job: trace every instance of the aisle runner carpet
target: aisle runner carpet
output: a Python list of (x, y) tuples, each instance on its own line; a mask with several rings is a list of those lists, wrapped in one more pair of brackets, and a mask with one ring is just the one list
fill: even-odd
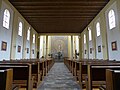
[(74, 78), (70, 72), (64, 64), (65, 63), (56, 62), (58, 63), (55, 63), (51, 69), (48, 74), (43, 81), (37, 90), (81, 90), (77, 82), (76, 82)]

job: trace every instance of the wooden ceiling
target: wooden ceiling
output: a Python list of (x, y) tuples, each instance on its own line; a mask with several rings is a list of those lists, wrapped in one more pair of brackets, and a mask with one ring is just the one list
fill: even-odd
[(100, 11), (109, 1), (110, 0), (9, 0), (13, 5), (23, 16), (32, 26), (38, 33), (79, 33), (83, 31), (84, 29), (90, 22)]

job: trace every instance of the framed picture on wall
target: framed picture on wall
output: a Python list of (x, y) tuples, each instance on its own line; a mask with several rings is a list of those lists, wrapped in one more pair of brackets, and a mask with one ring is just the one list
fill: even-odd
[(101, 52), (101, 46), (102, 45), (98, 46), (98, 52)]
[(32, 54), (34, 54), (34, 48), (32, 51)]
[(90, 55), (92, 52), (92, 48), (90, 48)]
[(85, 55), (87, 51), (88, 50), (85, 50)]
[(111, 43), (112, 51), (118, 50), (117, 49), (117, 41), (115, 41)]
[(27, 53), (29, 53), (29, 48), (27, 48)]
[(2, 41), (1, 45), (1, 49), (2, 51), (6, 51), (7, 49), (7, 42)]
[(18, 45), (18, 51), (20, 54), (21, 50), (21, 46)]

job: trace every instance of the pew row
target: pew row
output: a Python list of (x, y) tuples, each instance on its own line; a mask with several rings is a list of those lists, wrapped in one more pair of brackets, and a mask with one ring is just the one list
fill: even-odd
[[(93, 60), (85, 60), (87, 59), (83, 60), (79, 60), (65, 59), (64, 62), (65, 64), (71, 72), (76, 79), (78, 81), (79, 81), (80, 86), (83, 88), (87, 87), (88, 89), (88, 83), (85, 83), (89, 81), (85, 78), (88, 78), (88, 69), (89, 71), (88, 66), (91, 65), (112, 65), (117, 66), (115, 65), (120, 65), (120, 64), (117, 60), (117, 63), (116, 61), (102, 60), (95, 59)], [(105, 78), (104, 81), (105, 83)]]
[(33, 77), (31, 75), (31, 65), (29, 64), (25, 64), (11, 63), (4, 63), (6, 64), (0, 63), (0, 70), (8, 69), (12, 68), (10, 69), (13, 69), (13, 84), (20, 86), (25, 86), (26, 90), (32, 90), (33, 86)]
[(93, 86), (98, 86), (98, 88), (101, 84), (106, 85), (106, 69), (110, 69), (115, 70), (113, 69), (118, 70), (120, 70), (120, 65), (114, 65), (116, 64), (112, 65), (88, 65), (88, 72), (86, 73), (88, 73), (86, 81), (86, 87), (87, 85), (86, 89), (88, 90), (92, 90)]
[(3, 64), (13, 64), (11, 63), (18, 64), (30, 64), (31, 66), (31, 75), (33, 79), (32, 83), (33, 81), (33, 87), (36, 88), (37, 88), (37, 87), (43, 79), (45, 75), (47, 75), (48, 72), (53, 65), (54, 64), (54, 60), (52, 59), (46, 59), (48, 60), (42, 59), (43, 60), (35, 59), (23, 59), (19, 60), (5, 60), (1, 62), (0, 63)]

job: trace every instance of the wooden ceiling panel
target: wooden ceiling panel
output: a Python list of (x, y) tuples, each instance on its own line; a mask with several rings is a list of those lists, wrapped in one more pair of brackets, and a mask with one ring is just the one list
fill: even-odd
[(83, 31), (84, 29), (90, 22), (100, 11), (109, 1), (110, 0), (9, 0), (13, 5), (23, 16), (32, 26), (38, 33), (79, 33)]

